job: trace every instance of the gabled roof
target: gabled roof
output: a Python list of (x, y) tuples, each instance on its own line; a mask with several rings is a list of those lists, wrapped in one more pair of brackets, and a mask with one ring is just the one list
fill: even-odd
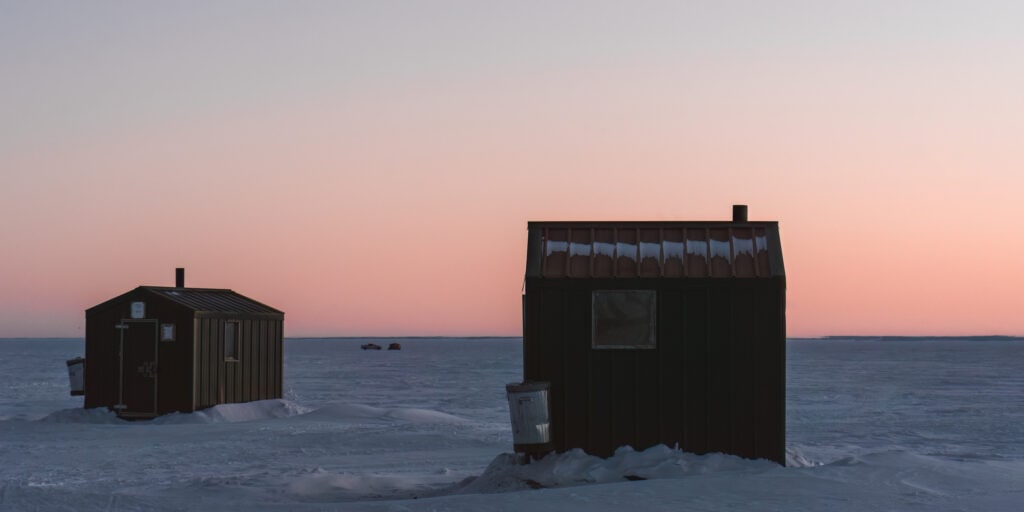
[(187, 288), (148, 286), (140, 286), (132, 290), (85, 310), (88, 311), (100, 310), (122, 302), (129, 297), (139, 297), (139, 293), (151, 294), (170, 301), (193, 311), (198, 315), (237, 315), (241, 316), (252, 315), (266, 316), (283, 318), (283, 312), (228, 289)]
[(777, 222), (704, 222), (661, 221), (657, 222), (530, 222), (526, 277), (561, 278), (751, 278), (781, 277), (785, 276)]
[(192, 309), (198, 313), (226, 313), (249, 314), (283, 314), (283, 312), (237, 293), (229, 289), (180, 288), (166, 287), (142, 286), (141, 288)]

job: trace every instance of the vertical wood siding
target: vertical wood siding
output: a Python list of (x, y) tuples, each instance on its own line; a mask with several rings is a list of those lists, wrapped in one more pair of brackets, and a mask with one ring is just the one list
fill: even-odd
[[(175, 339), (171, 341), (157, 341), (156, 413), (189, 412), (223, 403), (233, 403), (282, 397), (283, 333), (283, 320), (269, 316), (200, 315), (188, 307), (141, 287), (88, 310), (86, 314), (86, 346), (85, 407), (112, 407), (119, 403), (121, 331), (114, 327), (130, 316), (130, 303), (137, 300), (146, 301), (146, 319), (160, 324), (171, 323), (175, 325)], [(231, 362), (225, 360), (224, 325), (229, 321), (239, 322), (236, 340), (239, 361)]]
[(203, 336), (197, 367), (200, 372), (199, 384), (196, 393), (197, 408), (204, 408), (223, 403), (237, 403), (269, 399), (282, 398), (281, 372), (283, 363), (282, 321), (272, 319), (250, 319), (238, 320), (238, 361), (227, 361), (224, 356), (224, 324), (232, 318), (204, 318), (200, 320)]
[[(723, 452), (750, 458), (765, 458), (784, 464), (785, 424), (785, 370), (784, 279), (695, 279), (679, 280), (625, 279), (585, 280), (528, 278), (524, 317), (524, 379), (550, 382), (552, 440), (558, 452), (578, 447), (598, 456), (610, 456), (618, 446), (629, 445), (639, 449), (663, 443), (696, 453)], [(655, 349), (591, 349), (591, 291), (610, 288), (658, 290), (657, 345)]]

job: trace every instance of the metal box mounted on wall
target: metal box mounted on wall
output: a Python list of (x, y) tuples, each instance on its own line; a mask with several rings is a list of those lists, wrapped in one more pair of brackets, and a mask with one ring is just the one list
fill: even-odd
[(550, 420), (549, 399), (549, 382), (527, 382), (525, 383), (511, 383), (506, 386), (506, 390), (512, 423), (513, 439), (515, 451), (531, 457), (541, 457), (552, 450), (549, 428)]
[(745, 206), (737, 206), (732, 222), (530, 222), (524, 302), (524, 381), (550, 381), (550, 437), (556, 452), (577, 448), (606, 457), (625, 444), (640, 450), (660, 443), (697, 453), (720, 452), (784, 463), (785, 439), (785, 276), (777, 222), (748, 222)]
[(171, 412), (191, 412), (218, 404), (244, 402), (282, 397), (283, 340), (283, 312), (232, 291), (224, 289), (185, 288), (183, 269), (178, 269), (175, 287), (142, 286), (86, 310), (86, 351), (84, 380), (85, 408), (108, 407), (124, 418), (147, 418)]

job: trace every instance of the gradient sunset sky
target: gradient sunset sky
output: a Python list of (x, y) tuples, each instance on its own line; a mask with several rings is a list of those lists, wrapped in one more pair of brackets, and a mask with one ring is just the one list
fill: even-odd
[(186, 267), (188, 286), (230, 288), (286, 311), (285, 336), (438, 335), (520, 335), (527, 220), (728, 220), (732, 204), (749, 204), (751, 220), (779, 220), (787, 272), (789, 335), (868, 334), (939, 335), (1024, 333), (1024, 2), (879, 1), (535, 2), (252, 1), (90, 2), (8, 0), (0, 9), (0, 337), (83, 337), (85, 309), (142, 284), (173, 286), (174, 267)]

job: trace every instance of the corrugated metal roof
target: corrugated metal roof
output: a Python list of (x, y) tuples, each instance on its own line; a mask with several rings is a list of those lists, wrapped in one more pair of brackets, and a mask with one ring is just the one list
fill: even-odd
[(533, 265), (528, 264), (527, 276), (550, 278), (672, 278), (724, 277), (760, 278), (784, 275), (780, 248), (778, 244), (778, 228), (775, 222), (728, 223), (720, 222), (531, 222), (529, 226), (531, 243), (530, 248)]
[(179, 288), (153, 287), (147, 286), (142, 288), (190, 308), (199, 312), (250, 314), (283, 314), (283, 312), (227, 289)]

